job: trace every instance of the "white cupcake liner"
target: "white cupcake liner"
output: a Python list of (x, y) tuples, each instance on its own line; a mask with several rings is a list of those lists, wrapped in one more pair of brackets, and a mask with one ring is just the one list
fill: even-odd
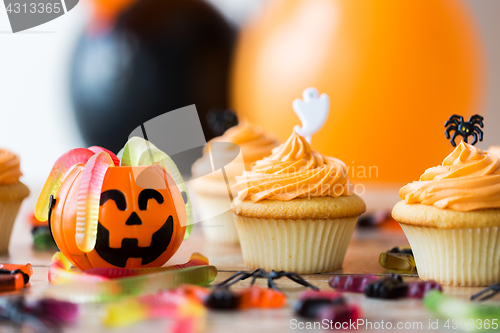
[(333, 271), (341, 268), (347, 249), (357, 221), (358, 217), (329, 220), (283, 220), (251, 218), (235, 215), (244, 262), (251, 269), (262, 268), (266, 270), (282, 270), (294, 272), (301, 274), (318, 273)]
[(400, 223), (402, 228), (406, 235), (412, 248), (419, 276), (423, 281), (432, 279), (444, 285), (459, 286), (487, 286), (500, 281), (500, 231), (498, 227), (453, 229), (442, 229), (414, 226)]
[(233, 215), (230, 209), (230, 202), (228, 198), (217, 196), (212, 196), (197, 194), (196, 202), (202, 226), (203, 233), (206, 239), (211, 243), (224, 244), (231, 244), (235, 245), (239, 244), (239, 239)]
[(13, 201), (0, 202), (0, 253), (8, 252), (9, 243), (14, 224), (20, 207), (23, 200)]

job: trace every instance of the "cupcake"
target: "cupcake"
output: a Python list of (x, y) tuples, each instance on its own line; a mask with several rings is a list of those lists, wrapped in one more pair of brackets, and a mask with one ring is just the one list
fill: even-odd
[(242, 176), (238, 177), (234, 189), (238, 191), (237, 204), (233, 209), (239, 234), (244, 262), (250, 269), (261, 268), (268, 270), (284, 270), (303, 274), (333, 271), (341, 268), (346, 251), (358, 218), (366, 210), (362, 198), (350, 193), (350, 185), (345, 164), (336, 158), (325, 156), (313, 150), (305, 138), (294, 132), (286, 142), (273, 150), (272, 154), (254, 163), (249, 171), (245, 171)]
[(0, 149), (0, 231), (0, 253), (7, 252), (14, 223), (23, 199), (29, 195), (29, 190), (26, 185), (25, 185), (18, 180), (22, 174), (20, 170), (20, 164), (19, 157), (9, 151), (4, 149)]
[(420, 278), (424, 280), (435, 280), (445, 285), (464, 286), (485, 286), (500, 281), (500, 166), (499, 157), (483, 151), (462, 141), (451, 154), (444, 159), (442, 165), (426, 170), (419, 180), (400, 188), (399, 197), (404, 200), (396, 204), (392, 212), (393, 218), (399, 222), (411, 245)]
[[(190, 183), (194, 193), (193, 198), (198, 208), (199, 217), (202, 222), (204, 235), (211, 242), (230, 244), (238, 244), (239, 240), (231, 210), (231, 200), (228, 195), (229, 189), (225, 179), (226, 177), (230, 187), (235, 184), (235, 176), (241, 175), (245, 168), (249, 170), (252, 163), (270, 154), (273, 148), (279, 145), (279, 141), (271, 134), (264, 131), (261, 127), (245, 122), (241, 122), (237, 126), (230, 128), (221, 136), (210, 140), (203, 152), (203, 156), (193, 164), (192, 171), (193, 179)], [(243, 163), (235, 163), (235, 157), (240, 151), (243, 158)], [(221, 172), (213, 172), (215, 162), (215, 169), (220, 169), (216, 166), (223, 167), (225, 175)], [(213, 147), (210, 155), (208, 147)]]

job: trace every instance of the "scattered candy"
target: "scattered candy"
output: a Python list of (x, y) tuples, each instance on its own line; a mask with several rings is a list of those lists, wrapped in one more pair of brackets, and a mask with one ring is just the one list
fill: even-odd
[(318, 312), (320, 307), (327, 306), (334, 304), (345, 304), (343, 297), (340, 293), (336, 292), (328, 291), (305, 291), (299, 296), (299, 300), (294, 304), (294, 312), (303, 317), (312, 319), (318, 317)]
[(375, 298), (394, 299), (406, 297), (409, 298), (423, 298), (428, 291), (433, 290), (441, 291), (442, 289), (441, 285), (433, 280), (405, 283), (401, 276), (392, 274), (390, 277), (383, 278), (367, 285), (364, 292), (366, 296)]
[(208, 295), (208, 289), (189, 285), (185, 285), (178, 288), (171, 290), (162, 291), (156, 294), (140, 297), (136, 299), (128, 300), (108, 306), (106, 312), (103, 322), (106, 326), (117, 327), (127, 326), (140, 321), (149, 319), (166, 318), (174, 319), (173, 327), (183, 333), (200, 332), (204, 328), (206, 319), (206, 310), (202, 303)]
[(49, 269), (48, 274), (48, 279), (51, 284), (59, 284), (82, 283), (93, 283), (107, 281), (108, 278), (96, 275), (88, 275), (82, 274), (76, 271), (71, 271), (71, 264), (67, 258), (60, 252), (58, 252), (53, 255)]
[(422, 299), (426, 294), (428, 291), (433, 290), (442, 291), (442, 286), (437, 282), (433, 280), (426, 280), (428, 281), (409, 282), (406, 297), (411, 298), (415, 298)]
[(310, 319), (316, 319), (320, 321), (328, 320), (331, 324), (349, 322), (354, 322), (361, 318), (362, 311), (357, 305), (347, 304), (340, 293), (328, 291), (307, 291), (302, 294), (294, 305), (294, 309), (295, 313), (302, 317)]
[(23, 289), (28, 282), (33, 273), (31, 264), (27, 263), (29, 264), (24, 265), (6, 264), (0, 264), (0, 292), (6, 292), (17, 291)]
[(152, 294), (164, 289), (170, 289), (175, 288), (183, 284), (206, 285), (213, 281), (217, 275), (217, 269), (213, 266), (208, 265), (208, 260), (203, 265), (181, 268), (185, 265), (180, 265), (176, 267), (165, 267), (164, 269), (148, 274), (142, 274), (120, 278), (110, 279), (104, 276), (88, 274), (78, 273), (70, 271), (71, 266), (68, 260), (60, 254), (56, 254), (53, 259), (53, 263), (49, 269), (49, 281), (53, 284), (46, 290), (46, 295), (60, 300), (66, 300), (78, 303), (87, 302), (93, 302), (114, 301), (122, 299), (129, 296), (136, 296)]
[(286, 296), (280, 291), (275, 290), (271, 288), (263, 288), (256, 286), (250, 286), (252, 287), (237, 291), (240, 297), (239, 304), (239, 309), (254, 308), (278, 308), (283, 307), (286, 303)]
[[(500, 308), (497, 304), (493, 305), (479, 304), (448, 296), (438, 291), (430, 290), (425, 296), (423, 302), (425, 307), (437, 315), (442, 317), (454, 319), (453, 323), (449, 323), (448, 327), (452, 327), (452, 325), (460, 329), (470, 331), (485, 329), (495, 331), (499, 328), (492, 326), (500, 317)], [(445, 321), (445, 327), (447, 325)]]
[(330, 277), (329, 282), (330, 286), (338, 291), (344, 292), (348, 292), (363, 293), (367, 284), (377, 281), (378, 279), (376, 276), (367, 274), (362, 275), (337, 275), (333, 277)]
[(2, 320), (10, 322), (16, 327), (28, 326), (38, 332), (50, 332), (59, 331), (59, 326), (74, 323), (78, 317), (78, 306), (68, 302), (63, 302), (51, 299), (42, 299), (35, 302), (26, 302), (23, 296), (18, 297), (4, 298), (0, 298), (0, 316)]
[(412, 251), (410, 248), (403, 248), (395, 247), (390, 250), (386, 252), (381, 253), (379, 258), (379, 262), (381, 266), (391, 271), (399, 273), (411, 273), (416, 267), (416, 266)]

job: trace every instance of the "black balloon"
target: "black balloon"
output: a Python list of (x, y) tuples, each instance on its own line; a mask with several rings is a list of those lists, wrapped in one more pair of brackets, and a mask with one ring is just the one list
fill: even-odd
[(235, 34), (233, 30), (217, 11), (202, 0), (139, 0), (117, 17), (111, 28), (103, 31), (88, 28), (80, 38), (73, 57), (71, 69), (71, 95), (78, 126), (87, 145), (99, 145), (116, 152), (123, 146), (132, 130), (148, 120), (166, 112), (191, 104), (196, 105), (207, 140), (214, 136), (207, 126), (206, 114), (213, 109), (225, 109), (228, 105), (229, 69)]

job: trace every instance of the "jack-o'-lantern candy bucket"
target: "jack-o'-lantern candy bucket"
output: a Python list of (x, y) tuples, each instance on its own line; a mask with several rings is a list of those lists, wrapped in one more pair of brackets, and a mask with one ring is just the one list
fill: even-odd
[(192, 220), (190, 200), (183, 179), (173, 161), (164, 153), (142, 138), (135, 137), (129, 140), (118, 156), (101, 147), (82, 148), (74, 149), (61, 156), (56, 162), (46, 183), (38, 199), (35, 213), (38, 220), (48, 220), (53, 237), (61, 252), (76, 267), (83, 270), (95, 267), (114, 267), (129, 268), (158, 267), (167, 262), (178, 249), (182, 241), (190, 232)]

